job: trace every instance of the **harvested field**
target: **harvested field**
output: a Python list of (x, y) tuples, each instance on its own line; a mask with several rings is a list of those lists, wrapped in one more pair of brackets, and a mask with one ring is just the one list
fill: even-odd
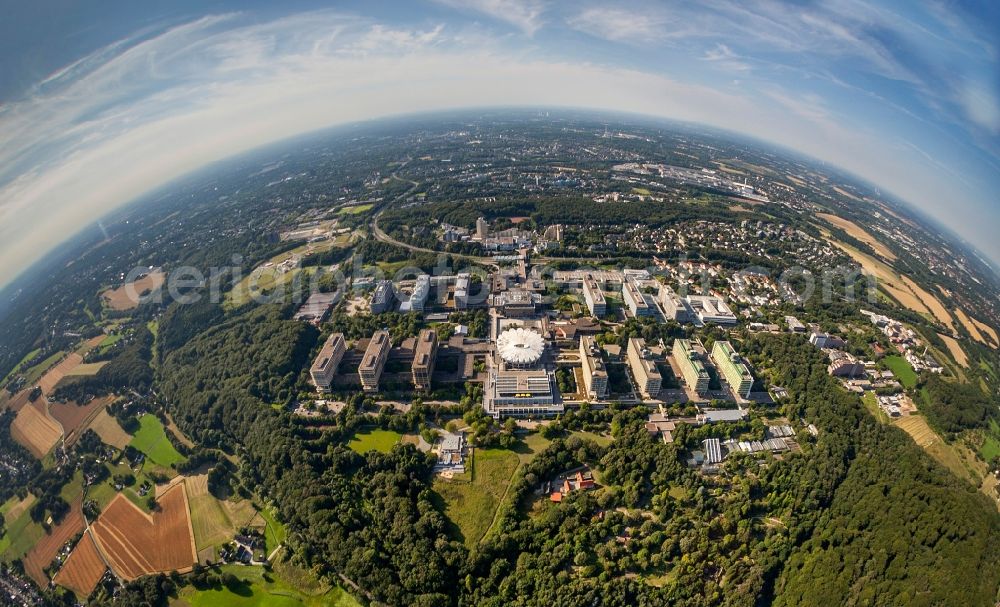
[(106, 365), (108, 361), (101, 361), (103, 362), (91, 363), (82, 363), (66, 374), (66, 377), (76, 377), (96, 375), (101, 368)]
[(62, 426), (67, 446), (72, 446), (86, 430), (92, 420), (115, 399), (111, 396), (93, 399), (87, 405), (79, 405), (75, 402), (61, 403), (49, 403), (49, 414)]
[(83, 360), (82, 356), (75, 352), (67, 356), (50, 370), (39, 380), (38, 385), (42, 389), (42, 393), (47, 396), (53, 392), (57, 384), (69, 373), (79, 366)]
[[(888, 247), (877, 240), (868, 232), (853, 222), (831, 214), (823, 213), (817, 213), (817, 216), (848, 233), (852, 237), (871, 246), (877, 254), (890, 261), (894, 261), (898, 258)], [(853, 195), (845, 194), (853, 198)]]
[(972, 322), (979, 328), (983, 335), (991, 338), (994, 345), (1000, 345), (1000, 339), (996, 330), (992, 327), (974, 318), (971, 318)]
[(957, 363), (964, 367), (968, 367), (968, 359), (966, 354), (957, 340), (950, 336), (943, 334), (939, 334), (939, 337), (944, 341), (950, 353)]
[(185, 480), (189, 500), (196, 547), (200, 552), (231, 540), (232, 536), (243, 526), (250, 526), (257, 513), (250, 500), (242, 500), (238, 502), (218, 499), (209, 493), (207, 484), (208, 474), (189, 476)]
[(72, 503), (69, 511), (59, 525), (52, 528), (49, 533), (41, 537), (23, 559), (25, 571), (40, 587), (46, 587), (49, 581), (43, 570), (50, 565), (64, 545), (71, 539), (85, 529), (85, 524), (82, 512), (82, 495)]
[(104, 303), (114, 310), (119, 311), (129, 310), (138, 306), (142, 297), (159, 289), (165, 281), (165, 274), (159, 269), (148, 274), (144, 277), (130, 284), (106, 291), (101, 294)]
[(953, 330), (953, 320), (941, 302), (909, 278), (901, 275), (886, 264), (852, 247), (832, 238), (829, 233), (824, 233), (830, 242), (844, 251), (860, 264), (865, 272), (876, 277), (879, 282), (878, 286), (889, 294), (903, 306), (918, 313), (933, 316)]
[(86, 532), (83, 536), (53, 580), (57, 584), (71, 590), (76, 596), (79, 601), (85, 601), (93, 592), (103, 576), (107, 568), (90, 533)]
[(115, 418), (108, 414), (106, 409), (100, 409), (89, 425), (89, 428), (95, 431), (104, 443), (119, 449), (124, 449), (133, 438), (123, 430)]
[(197, 559), (187, 497), (184, 484), (178, 484), (159, 498), (157, 510), (149, 516), (120, 494), (115, 497), (92, 527), (99, 548), (106, 554), (115, 573), (126, 580), (132, 580), (144, 575), (171, 571), (188, 572)]
[(12, 504), (3, 514), (3, 519), (9, 522), (17, 519), (33, 505), (37, 498), (33, 494), (29, 493), (26, 497)]
[(45, 410), (46, 404), (44, 399), (40, 398), (33, 403), (29, 403), (21, 408), (10, 427), (12, 437), (26, 448), (39, 459), (43, 459), (48, 452), (55, 446), (63, 434), (62, 428)]

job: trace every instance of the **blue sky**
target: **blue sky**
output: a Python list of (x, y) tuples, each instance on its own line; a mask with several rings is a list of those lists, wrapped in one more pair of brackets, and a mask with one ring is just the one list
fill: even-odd
[(291, 1), (281, 3), (217, 1), (71, 2), (10, 3), (0, 24), (0, 286), (40, 254), (100, 215), (209, 162), (319, 128), (393, 114), (479, 106), (538, 105), (620, 110), (708, 124), (784, 145), (846, 169), (911, 203), (1000, 262), (1000, 70), (1000, 3), (917, 0), (903, 2), (734, 0), (694, 2), (559, 2), (555, 0), (416, 0), (396, 3)]

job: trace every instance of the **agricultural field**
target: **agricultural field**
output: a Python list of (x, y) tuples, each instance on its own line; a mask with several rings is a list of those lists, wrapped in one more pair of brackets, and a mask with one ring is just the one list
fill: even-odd
[(201, 474), (185, 477), (184, 482), (188, 495), (196, 547), (199, 553), (229, 541), (239, 528), (246, 526), (255, 518), (257, 512), (250, 500), (243, 499), (239, 501), (219, 500), (208, 491), (208, 474)]
[(197, 559), (187, 497), (183, 483), (178, 483), (159, 498), (157, 510), (152, 515), (145, 513), (121, 495), (116, 496), (91, 528), (100, 550), (107, 556), (116, 574), (128, 580), (153, 573), (176, 571), (183, 573), (189, 571)]
[(950, 354), (958, 364), (964, 367), (968, 367), (968, 359), (966, 354), (957, 340), (948, 335), (942, 334), (938, 334), (947, 347)]
[(45, 533), (41, 525), (32, 521), (26, 509), (16, 517), (5, 518), (4, 535), (0, 536), (0, 560), (9, 562), (16, 559), (21, 559)]
[(306, 572), (282, 563), (276, 563), (272, 572), (267, 572), (261, 567), (230, 565), (220, 567), (220, 573), (230, 573), (240, 580), (240, 584), (232, 589), (222, 586), (200, 590), (190, 586), (182, 588), (177, 600), (171, 602), (174, 607), (361, 607), (359, 603), (339, 586), (331, 588), (314, 581)]
[(46, 587), (49, 582), (44, 570), (55, 558), (64, 545), (76, 535), (82, 532), (85, 527), (82, 510), (82, 495), (78, 495), (76, 499), (70, 503), (70, 510), (64, 517), (62, 521), (39, 539), (25, 556), (23, 560), (25, 571), (40, 587)]
[(865, 272), (876, 277), (880, 288), (891, 296), (904, 307), (930, 318), (935, 318), (954, 331), (954, 322), (942, 303), (908, 277), (900, 274), (883, 262), (878, 260), (871, 256), (833, 238), (828, 232), (823, 232), (829, 241), (849, 255), (860, 264)]
[(929, 455), (951, 471), (958, 477), (966, 480), (978, 488), (981, 484), (983, 475), (971, 468), (967, 458), (963, 458), (963, 454), (957, 446), (946, 442), (928, 425), (926, 419), (921, 415), (911, 415), (900, 419), (893, 424), (902, 429), (909, 434), (916, 444), (926, 451)]
[(89, 532), (85, 532), (53, 580), (54, 583), (70, 590), (75, 594), (78, 600), (82, 602), (92, 593), (103, 576), (107, 569)]
[(911, 388), (915, 386), (918, 378), (918, 376), (909, 363), (903, 357), (896, 355), (884, 357), (883, 362), (889, 368), (904, 387)]
[(11, 521), (18, 518), (32, 506), (37, 499), (33, 494), (29, 493), (22, 499), (15, 496), (11, 498), (0, 507), (0, 515), (7, 521)]
[(154, 292), (162, 286), (166, 278), (165, 273), (160, 270), (156, 270), (135, 281), (130, 285), (125, 285), (104, 291), (101, 295), (103, 303), (113, 310), (118, 311), (123, 311), (136, 308), (141, 302), (141, 298), (149, 293)]
[(51, 355), (47, 358), (35, 365), (25, 371), (26, 385), (34, 385), (49, 369), (63, 358), (65, 352), (60, 351)]
[(107, 360), (102, 362), (90, 363), (82, 363), (72, 370), (66, 373), (65, 377), (83, 377), (96, 375), (101, 368), (107, 364)]
[(890, 261), (894, 261), (898, 258), (888, 247), (876, 239), (868, 232), (853, 222), (849, 220), (830, 214), (824, 213), (817, 213), (817, 216), (821, 218), (830, 224), (843, 230), (856, 239), (869, 245), (880, 256)]
[(29, 450), (34, 456), (40, 460), (53, 449), (63, 434), (62, 427), (45, 411), (46, 405), (44, 398), (40, 398), (33, 403), (29, 403), (21, 408), (10, 427), (11, 436), (19, 443)]
[(46, 396), (51, 395), (55, 388), (63, 379), (69, 373), (76, 369), (83, 362), (83, 358), (78, 352), (73, 352), (68, 355), (57, 364), (44, 374), (38, 382), (38, 386), (42, 388), (42, 393)]
[(155, 415), (147, 414), (140, 418), (140, 428), (136, 433), (129, 445), (144, 453), (151, 462), (165, 468), (170, 468), (171, 464), (178, 463), (185, 459), (180, 455), (168, 439), (163, 425)]
[(474, 546), (486, 535), (513, 475), (520, 462), (518, 454), (513, 451), (497, 449), (476, 449), (472, 458), (471, 472), (456, 476), (451, 480), (439, 478), (435, 480), (433, 488), (443, 501), (443, 509), (448, 519), (454, 523), (462, 541), (468, 546)]
[(352, 438), (348, 446), (356, 452), (362, 454), (373, 450), (385, 453), (390, 451), (395, 444), (399, 443), (402, 438), (401, 434), (392, 431), (379, 429), (370, 429), (372, 430), (360, 431)]
[(339, 215), (352, 215), (361, 214), (369, 211), (373, 208), (373, 204), (363, 204), (357, 205), (343, 207), (337, 211)]
[(956, 307), (954, 311), (956, 316), (961, 324), (966, 328), (973, 339), (987, 345), (991, 344), (980, 329), (978, 321), (974, 321), (960, 308)]
[(51, 402), (48, 406), (50, 415), (62, 426), (67, 446), (72, 446), (82, 435), (93, 420), (113, 402), (115, 397), (110, 396), (95, 398), (85, 405), (79, 405), (74, 402), (63, 403)]
[(121, 450), (125, 448), (132, 440), (132, 436), (125, 432), (115, 418), (108, 414), (106, 409), (101, 409), (93, 419), (89, 426), (101, 439), (104, 443)]
[(18, 373), (20, 373), (26, 362), (32, 359), (40, 353), (42, 349), (35, 349), (24, 356), (18, 364), (14, 366), (10, 372), (0, 381), (0, 385), (5, 384), (10, 378)]

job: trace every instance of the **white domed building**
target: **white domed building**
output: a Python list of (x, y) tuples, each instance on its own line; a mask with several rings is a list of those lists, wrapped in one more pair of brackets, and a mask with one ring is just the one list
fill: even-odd
[(496, 338), (496, 346), (497, 354), (506, 369), (519, 370), (524, 370), (537, 368), (543, 356), (545, 347), (545, 340), (541, 334), (531, 329), (523, 328), (513, 328), (505, 331)]

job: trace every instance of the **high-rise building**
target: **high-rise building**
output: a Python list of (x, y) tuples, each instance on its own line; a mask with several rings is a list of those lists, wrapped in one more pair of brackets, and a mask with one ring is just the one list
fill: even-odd
[(343, 333), (334, 333), (327, 339), (310, 369), (311, 378), (318, 391), (323, 392), (329, 391), (334, 376), (346, 350), (346, 342)]
[(391, 281), (386, 280), (382, 280), (377, 283), (372, 295), (370, 302), (370, 309), (373, 314), (379, 314), (390, 311), (395, 300)]
[(583, 379), (587, 398), (602, 399), (606, 397), (608, 386), (608, 375), (598, 349), (592, 336), (582, 335), (580, 339), (580, 355)]
[(478, 239), (482, 240), (488, 238), (488, 223), (484, 217), (479, 217), (476, 221), (476, 235)]
[(592, 277), (586, 277), (583, 282), (583, 292), (585, 300), (591, 315), (598, 317), (605, 315), (607, 311), (606, 300), (605, 296), (599, 284)]
[(417, 390), (430, 390), (437, 352), (438, 344), (436, 331), (432, 329), (422, 329), (418, 335), (414, 353), (414, 358), (412, 366), (412, 376), (414, 385)]
[(737, 394), (744, 398), (749, 398), (754, 379), (748, 367), (743, 363), (741, 358), (728, 341), (716, 341), (712, 350), (712, 357), (723, 378)]
[(631, 370), (643, 398), (654, 398), (658, 396), (661, 388), (662, 377), (650, 351), (647, 347), (643, 339), (634, 337), (629, 339), (627, 346), (627, 359)]
[(675, 361), (680, 369), (687, 386), (697, 394), (703, 394), (708, 391), (710, 377), (702, 361), (704, 349), (698, 340), (675, 339), (672, 352)]
[(623, 298), (624, 302), (634, 317), (647, 316), (654, 314), (654, 310), (646, 299), (645, 295), (635, 283), (635, 282), (627, 278), (623, 281), (622, 290)]
[(365, 351), (359, 370), (359, 374), (363, 390), (367, 392), (377, 391), (379, 383), (391, 346), (390, 336), (386, 330), (379, 330), (374, 333)]

